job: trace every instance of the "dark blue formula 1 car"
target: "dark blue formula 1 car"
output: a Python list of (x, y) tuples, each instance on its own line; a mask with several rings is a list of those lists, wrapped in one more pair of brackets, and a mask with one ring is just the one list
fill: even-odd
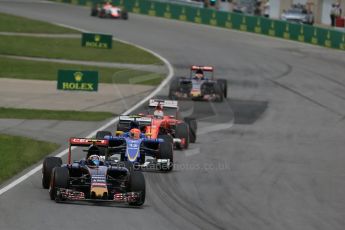
[(173, 80), (170, 85), (169, 92), (169, 98), (175, 100), (189, 100), (212, 101), (216, 101), (220, 102), (227, 97), (227, 83), (226, 79), (215, 79), (213, 73), (215, 69), (211, 66), (195, 66), (194, 64), (191, 68), (189, 77), (181, 77)]
[[(70, 138), (69, 147), (68, 160), (66, 164), (62, 164), (61, 158), (55, 157), (48, 157), (44, 159), (42, 170), (42, 184), (44, 188), (49, 188), (50, 199), (57, 201), (55, 202), (80, 201), (98, 202), (105, 201), (109, 202), (126, 203), (135, 206), (140, 206), (144, 204), (146, 191), (145, 184), (145, 180), (142, 172), (133, 170), (133, 165), (129, 162), (114, 162), (106, 155), (101, 155), (100, 147), (107, 148), (109, 144), (108, 140), (100, 140), (84, 138)], [(85, 159), (72, 161), (72, 146), (87, 147), (87, 154)]]

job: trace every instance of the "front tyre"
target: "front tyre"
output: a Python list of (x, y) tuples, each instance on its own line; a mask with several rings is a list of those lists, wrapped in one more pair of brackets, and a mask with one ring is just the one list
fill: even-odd
[(69, 172), (67, 168), (63, 167), (55, 167), (52, 172), (52, 176), (49, 189), (50, 198), (51, 200), (60, 201), (60, 198), (57, 193), (58, 189), (59, 188), (63, 188), (67, 189), (68, 188), (69, 176)]
[(146, 188), (145, 179), (143, 173), (140, 171), (132, 171), (129, 177), (128, 190), (128, 192), (137, 192), (140, 194), (139, 199), (139, 200), (134, 202), (130, 202), (129, 205), (134, 206), (141, 206), (144, 204), (145, 200), (146, 192)]
[(170, 162), (166, 163), (162, 163), (162, 161), (159, 165), (159, 169), (162, 171), (171, 171), (173, 168), (173, 147), (172, 143), (163, 141), (165, 142), (161, 142), (159, 146), (159, 155), (157, 159), (162, 160), (167, 160)]
[(190, 143), (194, 143), (196, 142), (197, 128), (197, 122), (195, 118), (186, 117), (184, 120), (188, 125), (189, 129), (189, 139)]
[(178, 149), (188, 149), (189, 145), (189, 129), (187, 124), (185, 123), (180, 123), (176, 125), (175, 133), (175, 137), (180, 139), (181, 141), (182, 142), (177, 144)]

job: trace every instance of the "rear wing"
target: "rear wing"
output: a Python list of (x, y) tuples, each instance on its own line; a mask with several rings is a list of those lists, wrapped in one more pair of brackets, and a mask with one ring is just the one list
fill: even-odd
[(89, 138), (70, 138), (69, 141), (69, 145), (68, 160), (68, 164), (71, 164), (71, 154), (72, 146), (87, 147), (91, 146), (92, 145), (102, 147), (106, 147), (109, 145), (109, 141), (107, 140), (100, 140)]
[(194, 70), (200, 70), (212, 72), (214, 71), (214, 67), (212, 66), (200, 66), (195, 65), (191, 66), (191, 68), (192, 72)]
[(164, 107), (169, 108), (178, 108), (178, 101), (174, 100), (155, 99), (150, 99), (149, 103), (149, 107), (155, 107), (159, 105), (163, 107), (164, 110)]
[(200, 66), (194, 65), (192, 66), (191, 67), (190, 74), (190, 78), (193, 78), (195, 75), (197, 71), (198, 70), (202, 70), (204, 74), (204, 77), (207, 79), (212, 79), (214, 78), (213, 73), (214, 75), (214, 67), (212, 66)]
[(120, 115), (119, 118), (119, 123), (124, 124), (124, 123), (128, 123), (128, 125), (131, 121), (135, 121), (140, 123), (138, 124), (146, 124), (150, 125), (152, 121), (152, 118), (148, 117), (146, 117), (138, 115), (130, 116), (132, 115)]
[(146, 126), (150, 126), (152, 122), (152, 118), (139, 115), (120, 115), (119, 118), (119, 124), (121, 124), (126, 127), (124, 130), (120, 130), (123, 131), (129, 131), (130, 127), (130, 123), (133, 121), (137, 122), (139, 125), (139, 127), (140, 129)]

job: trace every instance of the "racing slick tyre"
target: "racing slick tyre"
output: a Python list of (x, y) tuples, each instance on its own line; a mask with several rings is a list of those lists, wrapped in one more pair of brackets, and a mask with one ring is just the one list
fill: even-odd
[(184, 118), (184, 121), (188, 124), (189, 128), (189, 139), (190, 143), (195, 143), (196, 141), (197, 126), (197, 122), (195, 118), (191, 118), (187, 117), (188, 118)]
[(129, 16), (127, 11), (126, 10), (122, 10), (121, 17), (123, 20), (128, 20)]
[(176, 99), (175, 92), (178, 92), (179, 90), (179, 79), (173, 79), (170, 84), (169, 89), (169, 99)]
[(44, 189), (48, 189), (49, 187), (50, 182), (53, 168), (62, 166), (62, 162), (61, 158), (57, 157), (46, 157), (43, 162), (42, 167), (42, 185)]
[(128, 191), (131, 192), (138, 192), (140, 193), (140, 197), (138, 201), (128, 203), (130, 204), (128, 205), (135, 206), (140, 206), (144, 204), (145, 200), (146, 190), (145, 179), (143, 173), (140, 171), (132, 171), (129, 177)]
[(218, 79), (217, 81), (220, 86), (223, 93), (223, 97), (226, 98), (227, 98), (227, 80), (225, 79)]
[(98, 15), (98, 11), (97, 8), (92, 8), (91, 11), (91, 16), (97, 16)]
[(128, 161), (124, 161), (120, 163), (126, 168), (126, 170), (127, 168), (129, 172), (132, 172), (134, 168), (134, 166), (132, 162)]
[(176, 123), (175, 133), (175, 137), (181, 139), (181, 143), (177, 143), (177, 145), (176, 145), (178, 149), (188, 149), (189, 143), (189, 129), (187, 124), (185, 123), (178, 123), (177, 125)]
[(169, 163), (165, 164), (161, 163), (160, 165), (157, 165), (159, 170), (162, 171), (171, 171), (173, 168), (173, 146), (171, 143), (167, 142), (161, 142), (159, 146), (159, 155), (157, 159), (168, 160), (169, 160)]
[(96, 137), (95, 138), (99, 140), (102, 139), (104, 139), (105, 136), (112, 136), (111, 132), (109, 131), (99, 131), (96, 133)]
[(106, 11), (103, 9), (101, 9), (98, 13), (98, 17), (100, 18), (104, 18), (108, 15), (106, 15)]
[(214, 84), (214, 90), (215, 94), (219, 96), (219, 98), (217, 100), (218, 102), (222, 102), (224, 98), (224, 93), (222, 89), (222, 85), (217, 82), (218, 83)]
[(116, 129), (116, 131), (128, 132), (129, 131), (129, 127), (128, 124), (124, 124), (118, 123)]
[(69, 175), (69, 171), (67, 168), (63, 167), (55, 167), (52, 172), (52, 176), (49, 189), (49, 192), (51, 200), (59, 201), (62, 199), (58, 197), (57, 190), (59, 188), (68, 188)]
[(172, 146), (173, 144), (173, 138), (169, 135), (165, 134), (161, 134), (157, 136), (159, 137), (157, 138), (163, 139), (165, 143), (166, 142), (167, 142), (171, 144)]

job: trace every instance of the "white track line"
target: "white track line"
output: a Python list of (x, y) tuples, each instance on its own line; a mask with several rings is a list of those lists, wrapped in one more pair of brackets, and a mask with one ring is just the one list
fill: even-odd
[[(168, 74), (166, 78), (164, 80), (154, 91), (131, 108), (124, 112), (123, 114), (129, 114), (138, 108), (151, 98), (156, 95), (159, 91), (163, 89), (165, 86), (171, 79), (174, 75), (174, 71), (172, 66), (169, 62), (168, 60), (156, 53), (155, 52), (143, 47), (124, 41), (116, 39), (112, 40), (117, 40), (134, 46), (144, 50), (152, 54), (163, 61), (166, 66), (167, 66), (168, 70)], [(28, 172), (17, 179), (13, 181), (4, 187), (0, 189), (0, 195), (1, 195), (8, 191), (42, 169), (42, 164), (40, 164)], [(101, 127), (87, 135), (87, 139), (96, 135), (97, 131), (102, 130), (103, 130), (109, 126), (110, 126), (117, 122), (119, 118), (117, 117), (116, 117)], [(82, 32), (86, 32), (88, 31), (78, 28), (61, 24), (56, 23), (54, 23), (65, 27), (72, 28), (78, 30)], [(61, 157), (67, 154), (68, 153), (68, 149), (66, 149), (56, 155), (56, 157)]]

